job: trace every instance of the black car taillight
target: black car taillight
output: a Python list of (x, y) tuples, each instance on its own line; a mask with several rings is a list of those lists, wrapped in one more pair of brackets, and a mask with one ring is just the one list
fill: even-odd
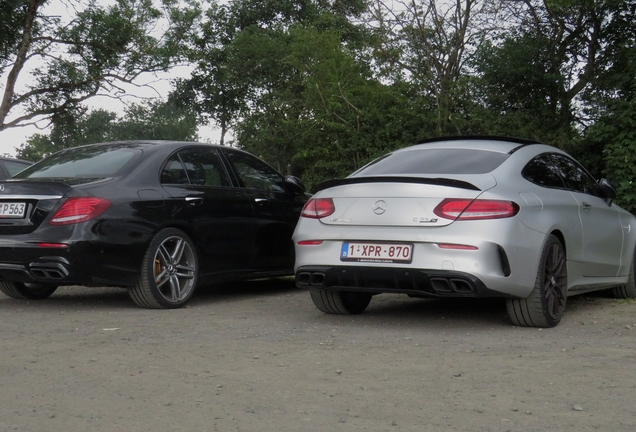
[(481, 220), (507, 218), (515, 216), (519, 210), (519, 206), (515, 202), (499, 200), (482, 200), (458, 199), (446, 198), (434, 210), (435, 214), (440, 217), (453, 220)]
[(49, 224), (54, 225), (64, 225), (82, 222), (95, 218), (106, 210), (110, 206), (111, 202), (103, 198), (91, 197), (72, 197), (67, 200), (50, 219)]
[(319, 219), (330, 215), (335, 212), (335, 206), (333, 200), (330, 198), (311, 198), (304, 206), (301, 212), (301, 216), (303, 217)]

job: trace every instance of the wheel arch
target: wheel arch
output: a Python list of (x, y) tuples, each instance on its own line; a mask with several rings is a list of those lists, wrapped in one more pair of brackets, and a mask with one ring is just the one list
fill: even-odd
[(567, 258), (567, 245), (566, 243), (564, 234), (558, 229), (556, 229), (551, 232), (550, 233), (550, 234), (555, 236), (561, 243), (563, 247)]
[(194, 229), (188, 224), (177, 221), (168, 221), (170, 222), (157, 226), (152, 235), (148, 240), (146, 246), (146, 250), (150, 244), (157, 234), (163, 230), (172, 228), (177, 229), (183, 232), (191, 239), (195, 246), (197, 254), (201, 257), (201, 246), (198, 241), (199, 236), (197, 236)]

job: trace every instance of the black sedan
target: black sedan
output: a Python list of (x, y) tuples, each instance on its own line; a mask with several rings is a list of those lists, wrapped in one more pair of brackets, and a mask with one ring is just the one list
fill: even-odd
[(49, 297), (60, 285), (109, 286), (127, 287), (135, 304), (147, 308), (179, 308), (188, 301), (198, 284), (222, 280), (270, 277), (293, 274), (294, 256), (291, 237), (306, 198), (301, 182), (293, 176), (285, 177), (256, 157), (236, 149), (208, 144), (185, 142), (133, 141), (90, 145), (61, 151), (44, 159), (10, 179), (0, 181), (0, 291), (12, 298), (39, 299)]

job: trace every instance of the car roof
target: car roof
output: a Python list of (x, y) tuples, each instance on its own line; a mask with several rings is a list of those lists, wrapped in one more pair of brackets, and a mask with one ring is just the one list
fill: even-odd
[(421, 141), (417, 144), (400, 150), (401, 151), (428, 149), (468, 149), (490, 151), (507, 154), (512, 153), (522, 147), (533, 144), (542, 144), (535, 141), (516, 138), (493, 136), (456, 136), (452, 137), (445, 137), (433, 138)]
[(183, 141), (161, 140), (124, 140), (118, 141), (97, 143), (84, 145), (75, 147), (71, 147), (64, 150), (70, 150), (80, 148), (103, 146), (137, 147), (146, 147), (163, 146), (161, 147), (169, 146), (176, 147), (184, 145), (200, 145), (218, 147), (224, 147), (217, 144), (208, 143), (192, 141)]
[[(219, 148), (228, 148), (227, 146), (223, 146), (216, 144), (192, 141), (150, 140), (124, 140), (118, 141), (97, 143), (67, 148), (55, 153), (60, 154), (67, 152), (72, 152), (84, 149), (99, 147), (135, 148), (154, 153), (155, 151), (174, 150), (184, 146), (205, 146)], [(240, 151), (242, 150), (231, 148), (234, 150)]]

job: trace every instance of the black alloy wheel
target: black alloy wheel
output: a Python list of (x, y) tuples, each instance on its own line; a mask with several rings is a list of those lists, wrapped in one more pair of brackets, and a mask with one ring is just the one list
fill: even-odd
[(330, 314), (360, 314), (368, 307), (373, 294), (362, 292), (341, 291), (325, 289), (319, 290), (311, 290), (310, 292), (313, 303), (320, 311)]
[(567, 266), (565, 249), (556, 236), (550, 235), (547, 239), (541, 255), (534, 288), (528, 297), (524, 299), (507, 299), (507, 308), (510, 319), (516, 325), (530, 327), (555, 327), (561, 320), (564, 313), (567, 297)]

